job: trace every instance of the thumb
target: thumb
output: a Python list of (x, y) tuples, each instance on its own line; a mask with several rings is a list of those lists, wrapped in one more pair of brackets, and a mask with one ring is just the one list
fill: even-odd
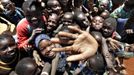
[(76, 61), (83, 60), (85, 58), (81, 55), (83, 54), (78, 54), (76, 55), (72, 55), (66, 58), (68, 59), (65, 60), (70, 61)]

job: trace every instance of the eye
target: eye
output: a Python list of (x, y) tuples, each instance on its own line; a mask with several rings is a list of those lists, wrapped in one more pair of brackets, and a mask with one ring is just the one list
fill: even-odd
[(9, 47), (6, 46), (4, 46), (0, 48), (0, 50), (4, 51), (5, 50)]
[(41, 49), (40, 47), (40, 51), (44, 51), (42, 50), (46, 49), (46, 47), (42, 47)]

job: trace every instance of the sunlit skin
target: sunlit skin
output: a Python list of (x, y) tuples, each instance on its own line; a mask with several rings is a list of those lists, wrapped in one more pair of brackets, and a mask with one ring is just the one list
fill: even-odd
[[(66, 58), (68, 59), (65, 60), (70, 61), (85, 60), (94, 55), (96, 52), (98, 48), (98, 44), (97, 41), (93, 38), (94, 37), (90, 35), (89, 32), (83, 31), (80, 29), (72, 26), (68, 26), (69, 29), (74, 31), (78, 33), (79, 34), (75, 34), (66, 32), (60, 32), (59, 31), (58, 36), (63, 36), (68, 38), (72, 38), (75, 40), (69, 40), (66, 42), (63, 43), (70, 43), (68, 42), (72, 43), (72, 45), (63, 47), (61, 48), (53, 48), (52, 51), (56, 52), (67, 51), (65, 52), (71, 51), (72, 53), (72, 55)], [(62, 39), (57, 38), (53, 38), (50, 40), (54, 43), (62, 43)], [(74, 53), (76, 54), (73, 54)]]
[(103, 26), (104, 22), (104, 19), (103, 18), (99, 16), (95, 16), (93, 19), (92, 23), (92, 27), (96, 30), (100, 30)]
[(58, 18), (58, 15), (53, 13), (50, 15), (49, 16), (47, 24), (47, 32), (51, 32), (52, 31), (56, 28), (57, 24), (58, 20), (57, 22)]

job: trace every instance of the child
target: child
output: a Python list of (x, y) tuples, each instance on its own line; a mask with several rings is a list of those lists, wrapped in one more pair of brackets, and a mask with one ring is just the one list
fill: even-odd
[(16, 65), (19, 60), (19, 53), (17, 49), (17, 46), (14, 39), (11, 35), (5, 34), (1, 34), (0, 37), (0, 75), (8, 75), (12, 70), (13, 72), (13, 68), (14, 69)]

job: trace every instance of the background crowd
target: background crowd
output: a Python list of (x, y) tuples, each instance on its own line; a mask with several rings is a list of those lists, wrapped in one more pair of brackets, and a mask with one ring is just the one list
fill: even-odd
[(0, 0), (0, 75), (131, 75), (126, 71), (127, 67), (124, 64), (124, 59), (134, 58), (134, 25), (133, 27), (134, 19), (134, 0)]

